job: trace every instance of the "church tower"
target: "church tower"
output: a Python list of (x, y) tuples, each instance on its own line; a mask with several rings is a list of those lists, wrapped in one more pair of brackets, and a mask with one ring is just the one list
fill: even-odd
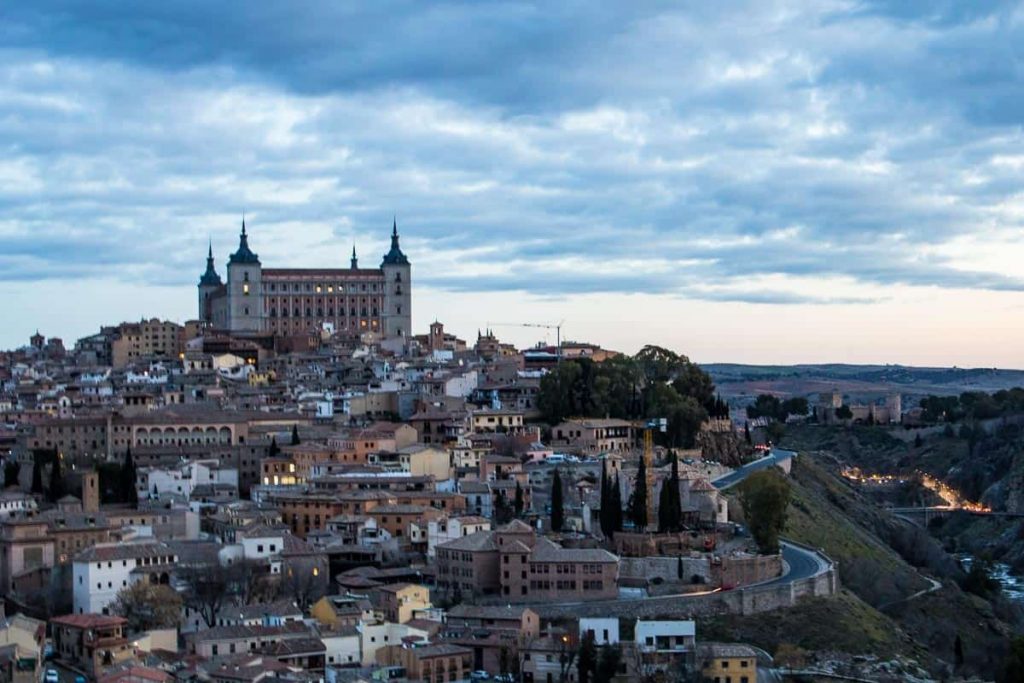
[(395, 219), (391, 239), (391, 248), (382, 260), (381, 269), (384, 275), (385, 289), (382, 334), (384, 338), (407, 338), (411, 336), (411, 266), (407, 256), (400, 250), (397, 223)]
[(207, 323), (213, 323), (212, 299), (214, 295), (223, 285), (220, 277), (215, 269), (211, 242), (209, 248), (206, 266), (206, 270), (200, 278), (198, 286), (198, 319)]
[(262, 270), (258, 255), (251, 251), (248, 244), (245, 222), (243, 218), (238, 250), (231, 255), (227, 267), (228, 329), (232, 332), (259, 332), (263, 330)]

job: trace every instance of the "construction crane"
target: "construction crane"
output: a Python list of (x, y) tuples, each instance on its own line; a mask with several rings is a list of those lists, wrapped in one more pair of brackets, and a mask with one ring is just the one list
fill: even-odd
[(487, 323), (488, 328), (495, 326), (540, 328), (547, 329), (554, 329), (556, 332), (556, 352), (557, 362), (560, 363), (562, 358), (561, 337), (561, 328), (566, 320), (562, 319), (558, 324), (528, 323)]

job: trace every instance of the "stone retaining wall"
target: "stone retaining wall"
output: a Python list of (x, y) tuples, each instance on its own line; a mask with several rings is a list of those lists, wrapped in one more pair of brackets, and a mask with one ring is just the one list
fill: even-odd
[(676, 596), (654, 597), (638, 600), (620, 600), (579, 603), (569, 605), (541, 604), (530, 606), (541, 618), (551, 620), (584, 617), (599, 617), (613, 615), (628, 619), (645, 618), (675, 619), (730, 614), (746, 615), (794, 606), (801, 599), (808, 597), (830, 597), (835, 595), (839, 587), (835, 565), (829, 561), (831, 567), (824, 572), (809, 578), (712, 593), (698, 596)]

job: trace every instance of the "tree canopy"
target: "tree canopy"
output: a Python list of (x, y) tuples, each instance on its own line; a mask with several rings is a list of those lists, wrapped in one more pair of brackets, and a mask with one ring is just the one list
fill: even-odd
[(128, 629), (134, 633), (153, 629), (177, 627), (181, 618), (182, 598), (175, 590), (166, 585), (149, 583), (145, 581), (138, 581), (121, 589), (110, 608), (113, 614), (124, 617), (128, 620)]
[(762, 554), (773, 554), (779, 552), (779, 536), (785, 525), (792, 492), (790, 482), (772, 467), (752, 473), (739, 486), (739, 498), (749, 530)]
[(565, 360), (542, 378), (537, 404), (547, 422), (554, 424), (571, 417), (608, 417), (624, 419), (642, 419), (665, 418), (667, 422), (666, 434), (656, 437), (667, 446), (691, 448), (701, 423), (711, 415), (728, 414), (728, 407), (714, 392), (714, 385), (709, 375), (686, 357), (660, 347), (646, 345), (635, 357), (618, 356), (600, 363), (587, 359)]
[(769, 394), (761, 394), (756, 398), (754, 403), (746, 407), (747, 417), (751, 419), (762, 417), (774, 419), (781, 422), (785, 422), (789, 415), (807, 416), (809, 405), (806, 397), (795, 397), (784, 400)]
[(1024, 412), (1024, 388), (1013, 388), (1008, 390), (1001, 390), (990, 394), (979, 391), (969, 391), (956, 396), (942, 396), (930, 395), (921, 399), (919, 404), (922, 409), (922, 419), (927, 422), (956, 422), (962, 420), (984, 420), (1006, 415)]

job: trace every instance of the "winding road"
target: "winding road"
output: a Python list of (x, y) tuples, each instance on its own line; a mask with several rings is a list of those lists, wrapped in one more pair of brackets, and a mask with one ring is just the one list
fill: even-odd
[(768, 455), (745, 465), (728, 474), (715, 479), (710, 483), (720, 490), (724, 490), (741, 482), (752, 473), (774, 465), (779, 465), (798, 456), (795, 451), (773, 448)]

